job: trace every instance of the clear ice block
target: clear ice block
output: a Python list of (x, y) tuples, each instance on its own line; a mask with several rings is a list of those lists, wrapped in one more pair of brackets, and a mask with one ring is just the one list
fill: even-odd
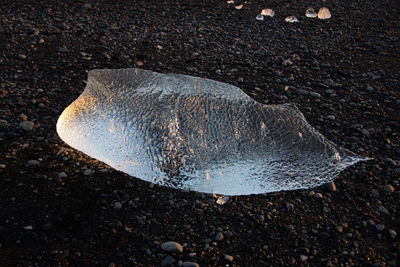
[(341, 170), (363, 159), (351, 152), (333, 144), (311, 127), (297, 107), (293, 104), (275, 105), (265, 105), (255, 101), (233, 85), (208, 79), (176, 74), (164, 74), (138, 69), (116, 69), (114, 70), (93, 70), (89, 72), (87, 84), (83, 93), (69, 106), (63, 112), (57, 121), (57, 131), (61, 139), (72, 147), (121, 171), (144, 180), (170, 187), (224, 195), (241, 195), (266, 193), (276, 191), (314, 187), (334, 180)]

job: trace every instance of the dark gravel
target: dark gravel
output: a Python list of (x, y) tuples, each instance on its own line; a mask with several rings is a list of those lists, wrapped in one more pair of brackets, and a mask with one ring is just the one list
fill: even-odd
[[(63, 1), (13, 1), (0, 1), (0, 265), (81, 266), (124, 266), (137, 265), (146, 266), (166, 264), (190, 266), (219, 265), (245, 265), (382, 266), (398, 266), (400, 262), (400, 222), (399, 218), (400, 174), (400, 2), (396, 0), (353, 1), (349, 0), (323, 1), (248, 1), (240, 11), (223, 1)], [(373, 160), (357, 164), (341, 173), (333, 185), (306, 190), (233, 198), (223, 206), (217, 204), (211, 195), (175, 190), (152, 185), (114, 170), (70, 148), (57, 137), (55, 126), (58, 115), (83, 91), (88, 70), (99, 68), (138, 67), (155, 71), (179, 73), (205, 77), (237, 85), (258, 101), (270, 104), (295, 102), (311, 124), (332, 141)], [(311, 5), (316, 11), (326, 5), (333, 15), (330, 20), (307, 19), (303, 13)], [(275, 11), (275, 17), (257, 21), (254, 17), (267, 6)], [(162, 244), (171, 241), (179, 243), (169, 251), (162, 249)], [(288, 15), (297, 16), (299, 23), (291, 24), (283, 20)]]

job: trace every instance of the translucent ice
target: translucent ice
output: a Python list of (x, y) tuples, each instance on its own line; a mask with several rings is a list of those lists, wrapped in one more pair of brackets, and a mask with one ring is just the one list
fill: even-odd
[(297, 18), (294, 16), (289, 16), (285, 18), (285, 20), (286, 22), (295, 23), (299, 22)]
[(256, 20), (263, 21), (264, 20), (264, 16), (261, 14), (260, 14), (256, 16)]
[(174, 74), (164, 74), (138, 69), (118, 69), (116, 70), (94, 70), (89, 72), (87, 85), (83, 93), (68, 107), (64, 110), (57, 122), (57, 131), (61, 139), (71, 146), (119, 170), (147, 181), (171, 187), (225, 195), (259, 194), (275, 191), (314, 187), (332, 181), (341, 170), (363, 159), (351, 152), (337, 146), (325, 138), (310, 126), (296, 106), (291, 104), (279, 105), (266, 105), (256, 102), (233, 85), (197, 77)]
[(263, 9), (261, 13), (261, 15), (265, 16), (269, 16), (272, 17), (276, 14), (275, 13), (272, 9)]
[(319, 10), (318, 14), (318, 18), (321, 19), (327, 19), (331, 18), (331, 14), (328, 8), (324, 7), (323, 7)]
[(313, 18), (317, 17), (317, 14), (312, 7), (311, 7), (307, 9), (305, 14), (307, 18), (308, 17), (309, 18)]

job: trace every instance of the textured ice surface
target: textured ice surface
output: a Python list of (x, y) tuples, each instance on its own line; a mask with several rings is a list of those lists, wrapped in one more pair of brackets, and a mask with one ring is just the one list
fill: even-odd
[(235, 86), (207, 79), (175, 74), (164, 74), (138, 69), (120, 69), (116, 70), (90, 70), (86, 89), (69, 107), (64, 110), (57, 123), (57, 131), (61, 139), (74, 148), (115, 168), (138, 178), (171, 187), (225, 195), (237, 195), (265, 193), (275, 191), (314, 187), (333, 180), (341, 170), (363, 159), (351, 152), (341, 148), (326, 139), (309, 125), (302, 114), (294, 104), (266, 105), (256, 102)]

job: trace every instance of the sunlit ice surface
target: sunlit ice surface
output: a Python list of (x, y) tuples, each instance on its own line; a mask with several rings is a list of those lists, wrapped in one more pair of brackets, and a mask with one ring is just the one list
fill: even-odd
[(117, 69), (113, 70), (93, 70), (89, 72), (87, 85), (83, 93), (69, 106), (63, 112), (57, 121), (57, 132), (61, 139), (72, 147), (121, 171), (144, 180), (170, 187), (224, 195), (238, 195), (259, 194), (277, 191), (310, 188), (329, 182), (335, 179), (340, 171), (357, 162), (366, 159), (355, 154), (332, 143), (311, 127), (297, 107), (293, 104), (275, 105), (267, 105), (256, 102), (237, 87), (229, 84), (202, 78), (176, 74), (164, 74), (138, 69)]

